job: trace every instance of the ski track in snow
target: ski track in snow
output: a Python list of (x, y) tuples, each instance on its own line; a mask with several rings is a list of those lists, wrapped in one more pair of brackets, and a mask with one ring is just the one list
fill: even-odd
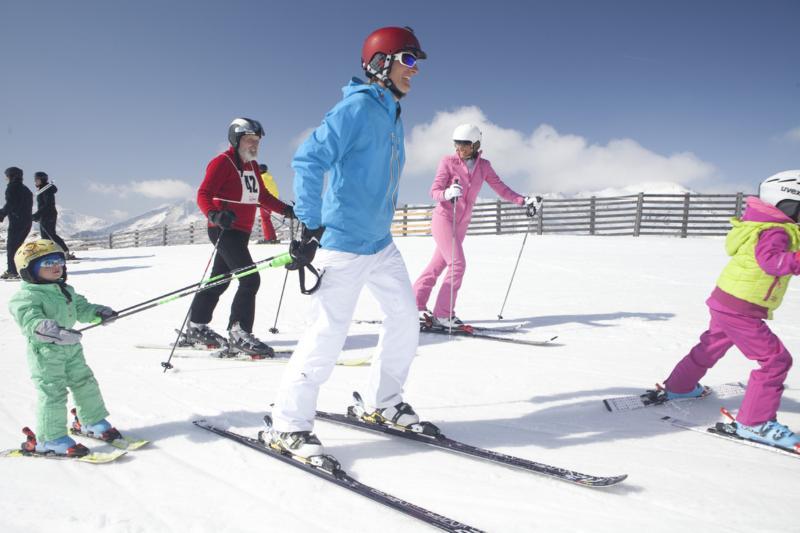
[[(353, 478), (444, 515), (487, 531), (681, 531), (691, 529), (785, 533), (796, 525), (793, 496), (800, 465), (796, 460), (673, 427), (658, 420), (665, 414), (710, 425), (721, 419), (719, 407), (737, 410), (741, 397), (714, 399), (608, 414), (601, 399), (637, 393), (664, 379), (708, 324), (705, 302), (726, 259), (721, 238), (529, 236), (502, 321), (496, 319), (523, 236), (469, 236), (465, 243), (468, 265), (457, 308), (459, 317), (483, 326), (523, 323), (519, 331), (506, 336), (540, 340), (558, 334), (560, 346), (544, 348), (423, 334), (405, 389), (406, 400), (451, 438), (531, 460), (596, 475), (630, 474), (620, 486), (599, 490), (577, 487), (545, 477), (321, 421), (314, 430)], [(421, 523), (190, 424), (202, 417), (254, 437), (272, 401), (285, 366), (174, 357), (175, 370), (161, 373), (168, 352), (133, 348), (138, 341), (171, 343), (191, 300), (186, 298), (85, 333), (82, 345), (118, 429), (154, 442), (108, 466), (26, 459), (0, 460), (0, 504), (0, 530), (10, 533), (52, 530), (68, 532), (158, 532), (369, 531), (404, 532), (428, 530)], [(69, 266), (71, 283), (91, 301), (121, 308), (197, 281), (210, 254), (211, 244), (179, 247), (83, 251), (87, 261)], [(2, 448), (13, 448), (23, 440), (22, 425), (34, 425), (36, 400), (26, 363), (25, 344), (6, 308), (0, 309), (0, 369), (7, 381), (0, 394)], [(279, 335), (271, 335), (284, 270), (262, 271), (254, 333), (279, 347), (294, 343), (303, 331), (308, 298), (299, 294), (296, 276), (290, 274), (278, 324)], [(319, 409), (343, 412), (354, 390), (363, 390), (371, 368), (337, 366), (320, 394)], [(791, 350), (799, 354), (800, 330), (791, 320), (800, 310), (800, 285), (795, 281), (770, 326)], [(746, 380), (754, 365), (734, 349), (702, 380), (709, 385)], [(429, 237), (396, 239), (413, 279), (428, 262), (435, 246)], [(795, 370), (789, 374), (778, 420), (800, 430), (800, 381)], [(353, 324), (344, 352), (350, 358), (370, 354), (377, 343), (377, 324)], [(354, 315), (362, 319), (381, 319), (377, 305), (365, 290)], [(223, 332), (234, 290), (229, 289), (219, 302), (212, 326)], [(276, 254), (276, 246), (252, 245), (254, 258)], [(6, 302), (18, 286), (0, 283), (0, 293)], [(102, 452), (110, 447), (83, 438), (84, 443)]]

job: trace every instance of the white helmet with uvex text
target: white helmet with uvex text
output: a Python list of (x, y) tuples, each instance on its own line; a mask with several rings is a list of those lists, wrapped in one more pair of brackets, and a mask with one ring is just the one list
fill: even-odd
[(775, 206), (794, 220), (797, 221), (800, 214), (800, 170), (787, 170), (771, 176), (762, 182), (759, 187), (759, 198), (763, 201)]
[(481, 141), (482, 135), (478, 127), (472, 124), (463, 124), (456, 127), (453, 133), (453, 141), (467, 141), (473, 143), (478, 143)]

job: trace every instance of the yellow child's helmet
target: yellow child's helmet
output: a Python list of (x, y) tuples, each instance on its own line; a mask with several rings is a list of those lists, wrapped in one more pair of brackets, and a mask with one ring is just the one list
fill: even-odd
[[(32, 283), (39, 283), (30, 267), (36, 260), (45, 256), (53, 254), (59, 254), (64, 259), (66, 259), (63, 251), (55, 242), (45, 239), (39, 239), (32, 241), (23, 243), (14, 255), (14, 261), (18, 272), (21, 278), (26, 281)], [(66, 269), (64, 269), (64, 277), (66, 276)]]

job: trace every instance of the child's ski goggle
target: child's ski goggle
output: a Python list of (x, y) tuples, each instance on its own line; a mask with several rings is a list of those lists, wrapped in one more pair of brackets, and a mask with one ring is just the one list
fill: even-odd
[(393, 55), (393, 59), (400, 61), (400, 63), (409, 68), (413, 68), (417, 63), (418, 59), (415, 55), (410, 52), (404, 51), (406, 52), (400, 52)]
[(65, 265), (65, 260), (62, 258), (46, 258), (38, 261), (38, 268), (50, 268), (58, 266), (63, 268)]

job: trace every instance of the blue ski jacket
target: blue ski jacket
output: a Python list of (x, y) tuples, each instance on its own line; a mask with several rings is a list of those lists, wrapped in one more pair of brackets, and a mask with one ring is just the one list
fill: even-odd
[[(322, 122), (297, 150), (291, 163), (295, 173), (293, 186), (296, 202), (294, 213), (308, 229), (315, 229), (322, 225), (326, 228), (320, 244), (324, 248), (364, 255), (376, 254), (392, 242), (391, 225), (397, 203), (400, 175), (405, 161), (403, 124), (400, 118), (400, 108), (390, 91), (376, 84), (366, 84), (356, 77), (343, 90), (343, 99), (327, 113)], [(328, 183), (323, 196), (323, 189), (326, 173), (328, 173)]]

